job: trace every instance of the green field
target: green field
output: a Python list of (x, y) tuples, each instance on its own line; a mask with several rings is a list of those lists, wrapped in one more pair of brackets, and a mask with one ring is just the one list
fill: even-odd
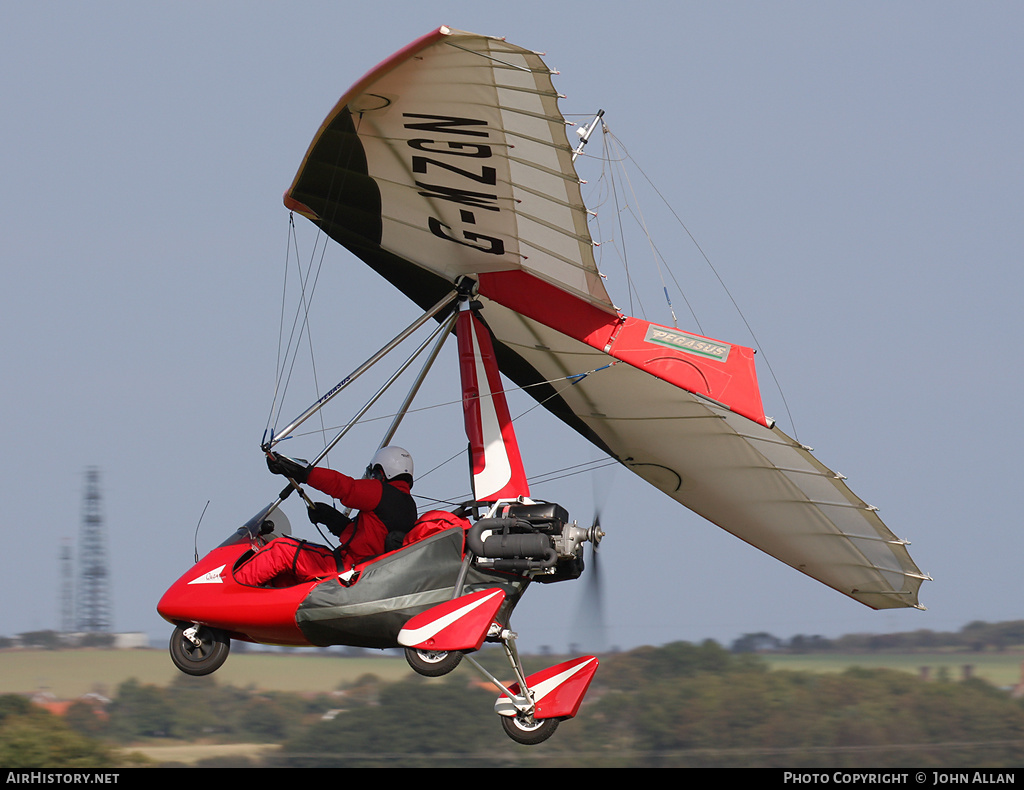
[[(165, 686), (181, 675), (163, 649), (123, 650), (82, 649), (53, 651), (12, 649), (0, 651), (0, 693), (24, 693), (47, 691), (59, 699), (72, 699), (92, 691), (112, 696), (120, 683), (133, 678), (141, 683)], [(220, 684), (244, 688), (298, 692), (329, 692), (370, 672), (388, 682), (408, 677), (411, 671), (402, 657), (391, 654), (354, 658), (299, 651), (293, 654), (235, 652), (214, 676)], [(825, 653), (797, 655), (774, 654), (762, 656), (772, 669), (814, 672), (840, 672), (850, 667), (887, 668), (919, 675), (926, 666), (932, 679), (961, 680), (968, 665), (972, 675), (1001, 688), (1015, 685), (1021, 681), (1024, 652), (1008, 651), (1001, 653), (935, 653), (838, 655)]]
[(961, 680), (969, 670), (971, 676), (982, 679), (998, 687), (1014, 686), (1021, 682), (1024, 653), (1013, 651), (1006, 652), (966, 653), (945, 652), (898, 654), (875, 653), (851, 655), (835, 654), (770, 655), (765, 657), (772, 669), (814, 672), (840, 672), (850, 667), (895, 669), (923, 676), (925, 667), (931, 679), (947, 678), (951, 680)]
[[(167, 651), (154, 649), (119, 650), (84, 649), (80, 650), (0, 650), (0, 693), (21, 693), (47, 691), (59, 699), (72, 699), (93, 691), (108, 695), (115, 693), (118, 685), (132, 678), (143, 684), (165, 686), (182, 674), (172, 663)], [(403, 658), (383, 654), (379, 657), (351, 658), (313, 653), (241, 653), (233, 653), (215, 676), (219, 684), (245, 688), (299, 692), (328, 692), (367, 673), (373, 673), (387, 682), (410, 675), (411, 670)]]

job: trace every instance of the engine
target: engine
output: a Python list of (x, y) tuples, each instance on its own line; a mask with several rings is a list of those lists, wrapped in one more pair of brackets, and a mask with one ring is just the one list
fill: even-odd
[(575, 522), (569, 523), (568, 512), (559, 504), (546, 502), (515, 503), (501, 503), (492, 516), (479, 519), (467, 533), (467, 545), (476, 557), (476, 565), (497, 570), (528, 574), (536, 581), (548, 583), (578, 578), (584, 569), (583, 544), (589, 540), (596, 544), (603, 535), (598, 526), (582, 527)]

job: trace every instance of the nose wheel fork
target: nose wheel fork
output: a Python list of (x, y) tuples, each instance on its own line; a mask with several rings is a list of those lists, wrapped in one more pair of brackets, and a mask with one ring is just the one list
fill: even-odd
[(224, 632), (205, 626), (195, 624), (188, 626), (177, 626), (170, 639), (169, 650), (172, 661), (179, 670), (194, 676), (201, 676), (209, 674), (220, 668), (227, 659), (230, 651), (230, 640)]

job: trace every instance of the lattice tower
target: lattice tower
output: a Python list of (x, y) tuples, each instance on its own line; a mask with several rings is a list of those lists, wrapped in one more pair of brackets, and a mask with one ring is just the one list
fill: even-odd
[(108, 567), (106, 553), (106, 541), (100, 505), (99, 472), (96, 468), (86, 469), (86, 479), (79, 546), (79, 572), (76, 603), (77, 631), (91, 633), (111, 633), (111, 615)]
[(73, 550), (70, 538), (63, 538), (59, 558), (59, 569), (61, 582), (60, 613), (60, 629), (62, 633), (72, 633), (75, 629), (74, 578)]

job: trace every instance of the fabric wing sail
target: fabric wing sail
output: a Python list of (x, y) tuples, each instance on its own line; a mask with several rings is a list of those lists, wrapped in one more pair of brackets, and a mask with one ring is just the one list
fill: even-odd
[[(460, 340), (493, 338), (492, 356), (501, 372), (571, 427), (655, 487), (713, 523), (815, 579), (873, 608), (917, 606), (923, 575), (899, 540), (843, 480), (765, 417), (751, 349), (625, 316), (613, 306), (597, 269), (578, 177), (548, 68), (538, 54), (497, 39), (439, 27), (383, 62), (347, 91), (319, 129), (285, 198), (285, 205), (307, 217), (424, 309), (441, 299), (463, 275), (476, 280), (485, 331), (459, 330)], [(512, 472), (506, 488), (489, 481), (492, 466), (484, 426), (467, 400), (467, 428), (481, 432), (474, 442), (474, 470), (480, 496), (526, 491), (517, 449), (507, 450)]]

